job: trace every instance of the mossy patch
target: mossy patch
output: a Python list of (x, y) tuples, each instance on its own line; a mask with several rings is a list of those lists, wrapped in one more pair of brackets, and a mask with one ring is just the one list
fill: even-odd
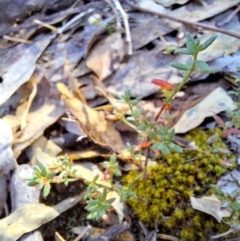
[(207, 131), (196, 129), (185, 135), (185, 138), (195, 142), (199, 150), (184, 150), (183, 154), (174, 153), (165, 157), (157, 158), (158, 164), (148, 168), (148, 178), (141, 177), (138, 171), (134, 170), (128, 173), (122, 180), (125, 186), (134, 183), (134, 187), (133, 191), (138, 195), (139, 199), (129, 199), (128, 203), (132, 208), (141, 220), (151, 225), (157, 220), (162, 229), (168, 233), (179, 237), (183, 240), (191, 241), (200, 240), (208, 240), (210, 235), (216, 232), (223, 232), (227, 230), (228, 226), (219, 223), (211, 216), (195, 210), (191, 208), (190, 201), (191, 196), (201, 196), (209, 194), (209, 186), (216, 183), (220, 176), (226, 172), (227, 167), (222, 166), (222, 161), (228, 159), (237, 158), (232, 154), (224, 154), (218, 151), (217, 148), (227, 148), (224, 142), (219, 138), (212, 144), (208, 144), (208, 138), (213, 134), (219, 134), (219, 129), (215, 128)]

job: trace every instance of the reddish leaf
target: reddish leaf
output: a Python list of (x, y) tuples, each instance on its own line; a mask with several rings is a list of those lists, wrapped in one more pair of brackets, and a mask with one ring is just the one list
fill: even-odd
[(170, 83), (165, 80), (158, 79), (154, 79), (150, 82), (156, 85), (161, 87), (163, 89), (172, 90), (174, 87), (174, 85)]
[(226, 137), (230, 135), (238, 135), (236, 136), (240, 135), (240, 130), (233, 128), (231, 128), (227, 130), (221, 135), (224, 137)]
[(213, 117), (218, 125), (223, 128), (225, 127), (225, 123), (224, 122), (219, 116), (215, 115)]

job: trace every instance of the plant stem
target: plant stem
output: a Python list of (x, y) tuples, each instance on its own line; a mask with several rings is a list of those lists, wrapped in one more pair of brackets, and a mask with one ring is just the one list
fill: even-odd
[(176, 93), (180, 91), (187, 82), (190, 76), (194, 70), (195, 68), (195, 61), (196, 63), (198, 53), (195, 53), (193, 56), (193, 61), (191, 67), (188, 71), (183, 79), (183, 80), (173, 91), (167, 98), (165, 101), (165, 102), (158, 113), (155, 118), (155, 121), (157, 121), (159, 117), (165, 108), (172, 100)]
[(126, 118), (122, 115), (121, 114), (120, 120), (128, 126), (137, 132), (138, 132), (137, 129), (137, 127), (126, 120)]

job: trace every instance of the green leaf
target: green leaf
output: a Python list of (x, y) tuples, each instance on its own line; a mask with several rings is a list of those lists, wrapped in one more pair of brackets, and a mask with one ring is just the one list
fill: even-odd
[(56, 177), (56, 173), (54, 172), (50, 172), (52, 173), (48, 173), (46, 177), (48, 180), (52, 179), (55, 175)]
[(186, 42), (187, 49), (191, 52), (191, 55), (193, 55), (195, 51), (196, 47), (193, 43), (189, 42)]
[(37, 178), (36, 180), (32, 180), (28, 182), (28, 186), (35, 186), (39, 184), (39, 180)]
[(234, 203), (230, 203), (229, 206), (232, 210), (238, 212), (240, 209), (240, 204), (236, 202), (232, 202)]
[(169, 138), (170, 142), (174, 137), (175, 135), (175, 130), (173, 129), (172, 128), (169, 132)]
[(162, 126), (158, 126), (157, 129), (157, 133), (162, 136), (165, 136), (166, 134), (166, 129)]
[(206, 64), (205, 62), (200, 60), (196, 60), (195, 65), (199, 70), (203, 72), (207, 72), (209, 69), (208, 64), (207, 66), (207, 62)]
[(194, 52), (187, 48), (182, 48), (178, 49), (173, 53), (178, 54), (192, 55)]
[(125, 118), (129, 121), (135, 121), (135, 118), (133, 116), (129, 116)]
[(171, 142), (169, 145), (169, 148), (173, 151), (177, 153), (183, 153), (183, 150), (181, 149), (182, 148), (177, 145)]
[(219, 187), (215, 185), (211, 185), (211, 187), (217, 195), (221, 196), (225, 196), (225, 194)]
[(151, 130), (147, 130), (147, 133), (150, 138), (151, 139), (155, 141), (158, 141), (158, 137), (157, 137), (156, 133)]
[(188, 65), (187, 67), (187, 65), (175, 62), (174, 62), (169, 65), (177, 69), (182, 70), (189, 70), (190, 69)]
[(214, 42), (217, 37), (217, 35), (214, 35), (212, 36), (203, 43), (202, 46), (201, 51), (205, 50), (207, 48)]
[(190, 33), (187, 32), (186, 34), (186, 38), (187, 42), (192, 43), (195, 47), (196, 43), (196, 42)]
[(45, 198), (49, 195), (51, 187), (50, 183), (46, 183), (44, 186), (43, 193), (43, 197)]
[(167, 146), (163, 143), (159, 143), (159, 144), (153, 146), (155, 146), (157, 150), (161, 151), (164, 155), (169, 155), (170, 153), (170, 152)]
[(138, 97), (135, 99), (130, 101), (130, 102), (133, 106), (136, 105), (141, 101), (142, 97)]

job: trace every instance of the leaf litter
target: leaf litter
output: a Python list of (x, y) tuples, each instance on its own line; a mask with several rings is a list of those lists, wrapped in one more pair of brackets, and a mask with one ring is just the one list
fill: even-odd
[[(38, 25), (24, 14), (25, 10), (14, 5), (16, 15), (2, 13), (1, 16), (9, 16), (1, 20), (4, 24), (0, 28), (1, 36), (12, 32), (17, 35), (0, 40), (0, 73), (1, 77), (0, 90), (1, 117), (0, 126), (1, 171), (0, 180), (0, 213), (2, 218), (0, 222), (0, 240), (16, 240), (22, 236), (23, 240), (28, 237), (23, 234), (40, 236), (37, 240), (41, 240), (41, 233), (34, 233), (34, 230), (53, 219), (80, 201), (82, 195), (64, 200), (59, 204), (51, 207), (41, 203), (40, 191), (35, 187), (28, 187), (26, 180), (33, 171), (32, 166), (40, 163), (49, 165), (58, 157), (69, 153), (81, 178), (91, 181), (99, 174), (99, 183), (104, 174), (95, 161), (104, 159), (113, 152), (120, 153), (125, 149), (123, 140), (128, 132), (127, 128), (117, 128), (113, 122), (106, 119), (116, 103), (116, 95), (130, 89), (132, 97), (142, 96), (151, 99), (141, 101), (139, 105), (154, 116), (158, 110), (161, 96), (161, 89), (149, 83), (154, 79), (163, 79), (177, 85), (182, 79), (181, 73), (169, 66), (172, 61), (185, 62), (186, 56), (175, 56), (167, 53), (186, 44), (177, 37), (187, 29), (202, 40), (206, 39), (214, 33), (209, 30), (202, 29), (203, 35), (193, 28), (195, 22), (203, 21), (206, 26), (216, 26), (220, 20), (227, 18), (239, 1), (227, 1), (223, 4), (216, 1), (187, 2), (182, 0), (162, 1), (149, 1), (139, 1), (139, 7), (189, 21), (193, 27), (178, 22), (135, 11), (128, 5), (128, 1), (120, 1), (124, 9), (133, 10), (128, 12), (131, 38), (129, 38), (127, 27), (120, 22), (117, 14), (110, 8), (97, 1), (87, 4), (70, 2), (50, 5), (45, 1), (39, 1), (38, 8), (31, 6), (32, 14), (39, 18)], [(210, 94), (207, 83), (200, 82), (201, 86), (195, 93), (201, 101), (188, 108), (184, 109), (180, 103), (190, 103), (192, 93), (185, 89), (182, 97), (175, 97), (175, 112), (171, 113), (176, 120), (175, 128), (177, 133), (186, 132), (200, 125), (205, 119), (223, 111), (233, 111), (234, 103), (225, 90), (217, 86)], [(239, 38), (218, 32), (218, 39), (199, 57), (228, 79), (231, 74), (238, 75)], [(59, 136), (63, 136), (67, 131), (80, 135), (82, 140), (73, 144), (70, 149), (56, 145), (52, 140)], [(122, 221), (127, 212), (117, 193), (111, 193), (114, 200), (113, 206), (118, 216), (118, 220)], [(199, 198), (200, 210), (211, 214), (219, 220), (224, 216), (217, 204), (214, 211), (209, 211), (205, 203), (201, 203)], [(223, 26), (223, 30), (239, 32), (239, 20), (236, 15), (231, 21)], [(193, 85), (207, 78), (207, 74), (194, 74), (189, 82)], [(239, 142), (235, 135), (228, 139), (239, 153)], [(47, 16), (43, 10), (41, 15), (37, 15), (34, 11), (41, 11), (43, 4), (54, 13)], [(8, 192), (12, 203), (10, 215), (6, 209)], [(61, 121), (65, 113), (71, 113), (72, 117), (71, 121)], [(103, 105), (102, 110), (95, 110), (94, 108), (110, 101), (110, 109)], [(83, 147), (86, 138), (95, 145), (91, 151), (91, 145)], [(22, 23), (12, 28), (13, 22), (19, 17)], [(122, 34), (127, 35), (127, 42), (122, 38)], [(89, 95), (89, 90), (94, 91), (94, 95)], [(94, 104), (90, 106), (90, 99), (94, 100)], [(232, 84), (225, 80), (225, 86)], [(216, 202), (209, 199), (210, 205)], [(173, 33), (174, 30), (178, 32), (175, 37)], [(124, 170), (134, 169), (129, 167)], [(23, 5), (28, 9), (29, 5)], [(133, 50), (131, 54), (131, 43)]]

